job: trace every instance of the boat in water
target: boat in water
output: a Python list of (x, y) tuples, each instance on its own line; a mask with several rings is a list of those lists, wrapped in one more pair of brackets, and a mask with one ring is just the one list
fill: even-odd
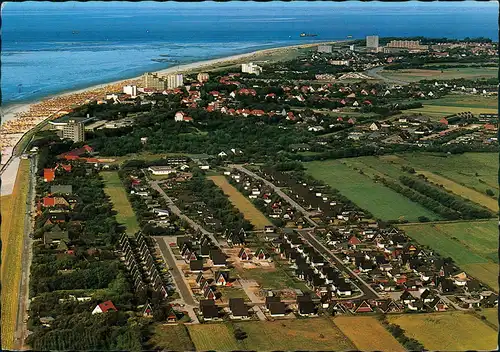
[(303, 32), (303, 33), (300, 34), (300, 37), (315, 37), (319, 35), (315, 34), (312, 34)]

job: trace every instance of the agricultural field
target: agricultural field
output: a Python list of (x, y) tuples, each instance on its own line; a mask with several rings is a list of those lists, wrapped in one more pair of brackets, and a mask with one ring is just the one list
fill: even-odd
[(324, 350), (334, 350), (339, 351), (352, 350), (355, 348), (351, 341), (327, 318), (315, 318), (311, 319), (298, 319), (267, 322), (243, 322), (234, 324), (234, 328), (240, 328), (249, 335), (242, 343), (242, 349), (247, 350), (265, 351), (282, 350)]
[(488, 78), (496, 78), (498, 69), (495, 67), (468, 67), (466, 68), (448, 68), (440, 70), (418, 69), (388, 70), (384, 70), (378, 73), (382, 76), (392, 79), (401, 80), (407, 82), (414, 82), (422, 80), (449, 80), (461, 78), (467, 79)]
[(460, 312), (448, 312), (441, 314), (418, 314), (396, 315), (388, 315), (389, 322), (398, 325), (405, 331), (405, 335), (411, 338), (414, 338), (424, 345), (425, 348), (431, 350), (453, 351), (476, 350), (495, 350), (497, 345), (497, 331), (483, 322), (474, 315)]
[(223, 351), (231, 351), (243, 349), (241, 344), (235, 339), (231, 324), (225, 323), (215, 323), (213, 324), (201, 324), (189, 325), (188, 330), (195, 347), (197, 351), (206, 351), (210, 350)]
[[(342, 162), (352, 167), (356, 167), (364, 172), (371, 177), (376, 174), (383, 177), (390, 177), (396, 180), (404, 173), (401, 169), (402, 166), (411, 167), (421, 173), (431, 173), (436, 176), (441, 176), (455, 183), (455, 187), (459, 186), (463, 186), (469, 189), (474, 190), (488, 198), (492, 199), (486, 195), (486, 190), (490, 188), (498, 197), (497, 173), (498, 175), (498, 154), (494, 153), (466, 153), (458, 155), (448, 155), (440, 153), (409, 153), (405, 154), (378, 156), (373, 156), (343, 159)], [(467, 190), (461, 189), (462, 193)]]
[(466, 153), (458, 155), (435, 154), (427, 153), (413, 153), (411, 154), (401, 154), (394, 163), (413, 167), (417, 170), (425, 170), (445, 177), (467, 187), (472, 188), (484, 194), (487, 189), (492, 189), (498, 197), (498, 153)]
[(497, 109), (492, 108), (474, 107), (449, 106), (447, 105), (438, 105), (428, 104), (426, 100), (424, 105), (420, 108), (410, 109), (405, 111), (416, 113), (420, 113), (433, 117), (437, 120), (441, 119), (443, 117), (466, 111), (474, 114), (487, 113), (497, 113)]
[(450, 257), (463, 269), (472, 276), (487, 284), (494, 289), (498, 291), (498, 255), (496, 250), (498, 247), (498, 227), (497, 220), (490, 220), (488, 221), (476, 221), (448, 222), (428, 224), (419, 224), (399, 225), (407, 234), (421, 244), (429, 246), (445, 257)]
[(496, 109), (498, 104), (497, 97), (495, 96), (469, 95), (450, 94), (444, 97), (436, 99), (422, 101), (422, 103), (426, 105), (449, 106), (467, 108), (479, 108)]
[(353, 317), (345, 316), (341, 316), (333, 319), (334, 323), (338, 326), (342, 333), (348, 337), (355, 345), (358, 350), (365, 351), (381, 351), (404, 352), (405, 350), (399, 343), (378, 321), (375, 317), (364, 316), (366, 317), (358, 316)]
[(499, 324), (498, 319), (498, 309), (496, 308), (488, 308), (483, 310), (478, 314), (485, 316), (487, 321), (491, 324), (498, 328)]
[(118, 223), (123, 224), (126, 228), (127, 234), (132, 235), (140, 230), (135, 214), (127, 197), (125, 190), (117, 172), (110, 171), (108, 172), (102, 172), (101, 175), (103, 177), (105, 185), (105, 192), (111, 199), (114, 209), (117, 213), (116, 218)]
[(22, 259), (25, 220), (26, 202), (29, 187), (30, 167), (30, 160), (21, 160), (12, 194), (1, 198), (1, 211), (2, 219), (1, 223), (2, 253), (1, 279), (2, 287), (1, 303), (2, 307), (1, 315), (2, 337), (2, 348), (6, 350), (12, 350), (16, 347), (14, 344), (16, 323), (18, 311), (20, 283), (22, 274)]
[(154, 328), (152, 337), (147, 343), (147, 345), (151, 346), (151, 350), (155, 350), (160, 349), (160, 350), (179, 351), (191, 351), (195, 349), (193, 344), (188, 333), (186, 325), (180, 324), (178, 325), (155, 325)]
[(418, 217), (423, 216), (432, 219), (440, 218), (439, 216), (420, 205), (411, 201), (402, 195), (372, 180), (369, 176), (360, 174), (359, 171), (352, 168), (345, 164), (348, 160), (330, 160), (326, 161), (316, 161), (305, 164), (308, 173), (315, 178), (323, 181), (351, 200), (360, 207), (370, 212), (377, 218), (385, 220), (393, 220), (404, 219), (410, 221), (417, 221)]
[(478, 204), (483, 206), (496, 213), (499, 209), (497, 200), (490, 197), (484, 193), (482, 193), (461, 185), (451, 180), (439, 175), (426, 171), (416, 170), (416, 173), (424, 175), (429, 181), (436, 184), (441, 185), (447, 190), (453, 193)]
[(262, 229), (263, 230), (266, 225), (273, 225), (249, 200), (227, 181), (226, 176), (212, 176), (208, 177), (229, 197), (230, 202), (244, 215), (244, 218), (251, 222), (258, 230)]

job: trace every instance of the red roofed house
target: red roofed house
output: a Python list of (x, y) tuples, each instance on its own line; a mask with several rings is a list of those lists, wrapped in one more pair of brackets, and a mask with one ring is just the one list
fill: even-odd
[(55, 169), (44, 169), (44, 182), (50, 182), (54, 181), (55, 177)]
[(448, 125), (448, 120), (445, 118), (441, 118), (443, 119), (439, 120), (439, 122), (445, 125)]
[(92, 312), (92, 314), (105, 313), (109, 311), (109, 310), (118, 311), (117, 309), (112, 302), (112, 301), (109, 300), (107, 301), (97, 305)]
[(56, 166), (56, 170), (59, 166), (63, 169), (68, 172), (71, 172), (72, 168), (72, 165), (68, 164), (59, 164)]
[(251, 113), (251, 115), (260, 116), (262, 116), (266, 113), (262, 110), (252, 110)]
[(84, 145), (83, 147), (64, 153), (63, 153), (58, 156), (59, 158), (63, 158), (67, 160), (76, 160), (82, 155), (93, 152), (93, 148), (87, 145)]
[(183, 121), (188, 122), (192, 122), (193, 120), (193, 118), (188, 116), (185, 116), (183, 119)]
[(491, 124), (485, 124), (484, 127), (484, 129), (489, 130), (495, 130), (497, 129), (495, 125)]
[(360, 244), (361, 244), (361, 242), (356, 236), (352, 236), (348, 241), (348, 243), (351, 245), (355, 245), (353, 246)]
[(58, 205), (70, 206), (69, 205), (69, 203), (62, 197), (44, 197), (43, 200), (43, 206), (46, 207), (52, 207)]

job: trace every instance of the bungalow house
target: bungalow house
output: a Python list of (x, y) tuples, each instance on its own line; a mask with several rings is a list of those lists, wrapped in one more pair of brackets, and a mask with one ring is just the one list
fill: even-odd
[(190, 260), (189, 264), (190, 266), (190, 271), (194, 273), (201, 273), (203, 270), (203, 259), (195, 260)]
[(200, 310), (204, 320), (207, 321), (218, 319), (218, 308), (213, 300), (209, 299), (207, 300), (200, 300)]
[(387, 299), (389, 300), (384, 300), (380, 305), (379, 303), (378, 308), (384, 313), (397, 313), (401, 312), (401, 309), (396, 302), (391, 299)]
[(429, 303), (433, 301), (435, 297), (429, 289), (426, 289), (421, 293), (420, 298), (423, 302), (425, 304)]
[(317, 309), (315, 305), (312, 301), (313, 300), (305, 300), (307, 301), (302, 301), (298, 302), (298, 311), (299, 315), (304, 316), (312, 316), (317, 315)]
[(410, 292), (406, 291), (404, 291), (401, 295), (399, 299), (406, 305), (408, 305), (408, 304), (416, 301), (417, 300)]
[(111, 310), (112, 311), (118, 311), (117, 309), (112, 302), (113, 301), (107, 300), (109, 301), (106, 301), (97, 305), (92, 312), (92, 314), (106, 313), (107, 312)]
[(58, 244), (62, 242), (66, 242), (67, 243), (69, 242), (69, 238), (68, 231), (62, 231), (60, 227), (57, 224), (51, 231), (47, 232), (45, 232), (43, 236), (43, 240), (45, 245)]
[(52, 323), (55, 319), (53, 317), (49, 316), (45, 317), (40, 317), (39, 319), (42, 326), (46, 327), (50, 327)]
[(448, 306), (441, 297), (437, 297), (432, 301), (427, 304), (427, 306), (431, 309), (437, 311), (446, 311), (448, 308)]
[(249, 317), (249, 312), (248, 308), (245, 304), (243, 298), (230, 298), (229, 301), (229, 307), (231, 315), (231, 318), (236, 319), (248, 319)]
[(422, 301), (423, 300), (417, 299), (414, 301), (412, 301), (407, 304), (408, 309), (414, 311), (421, 311), (424, 307), (424, 305)]
[(269, 256), (268, 255), (264, 250), (263, 248), (260, 248), (256, 250), (254, 254), (254, 258), (258, 260), (264, 260), (268, 259)]
[(208, 300), (215, 300), (216, 298), (216, 296), (214, 290), (210, 287), (206, 287), (204, 291), (204, 298)]
[(52, 194), (71, 195), (72, 193), (72, 185), (52, 185), (50, 188), (50, 193)]
[(369, 303), (365, 300), (356, 303), (354, 308), (353, 311), (355, 313), (360, 313), (373, 312), (373, 309)]
[(218, 286), (226, 286), (229, 282), (229, 271), (227, 270), (219, 270), (221, 271), (217, 271), (215, 275), (215, 284)]
[(54, 207), (58, 206), (69, 207), (69, 203), (68, 202), (65, 198), (57, 196), (55, 197), (44, 197), (43, 200), (43, 206), (46, 207)]
[(241, 248), (240, 252), (239, 250), (238, 258), (243, 261), (247, 261), (250, 260), (250, 254), (245, 248)]
[(197, 277), (196, 280), (196, 285), (197, 283), (198, 287), (201, 287), (203, 285), (206, 280), (204, 277), (202, 272), (200, 272)]
[(44, 170), (44, 174), (43, 179), (44, 177), (44, 182), (50, 182), (54, 181), (55, 177), (55, 169), (51, 168), (45, 168)]
[(215, 249), (217, 250), (211, 250), (209, 256), (212, 261), (213, 265), (214, 266), (218, 267), (222, 267), (226, 266), (226, 263), (227, 259), (225, 255), (220, 249)]
[(144, 317), (149, 318), (153, 317), (153, 311), (150, 303), (148, 302), (144, 307), (142, 311), (143, 318)]
[(273, 302), (269, 303), (269, 312), (272, 317), (281, 317), (286, 315), (286, 307), (285, 303), (281, 302)]

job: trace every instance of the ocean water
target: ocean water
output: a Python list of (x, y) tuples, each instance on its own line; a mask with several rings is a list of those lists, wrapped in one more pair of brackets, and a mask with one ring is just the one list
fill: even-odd
[[(498, 40), (497, 18), (498, 2), (468, 2), (432, 3), (411, 2), (391, 4), (374, 2), (369, 3), (353, 2), (340, 3), (320, 2), (278, 2), (264, 3), (242, 2), (216, 3), (209, 2), (191, 3), (156, 3), (152, 2), (132, 3), (120, 2), (112, 3), (91, 2), (41, 3), (31, 2), (2, 4), (1, 76), (2, 104), (30, 101), (61, 92), (116, 80), (138, 76), (144, 72), (164, 69), (176, 63), (159, 63), (151, 60), (167, 55), (179, 64), (226, 56), (266, 48), (318, 41), (345, 39), (349, 34), (358, 39), (368, 35), (391, 36), (418, 36), (459, 38), (481, 36)], [(301, 32), (318, 33), (317, 38), (299, 38)]]

